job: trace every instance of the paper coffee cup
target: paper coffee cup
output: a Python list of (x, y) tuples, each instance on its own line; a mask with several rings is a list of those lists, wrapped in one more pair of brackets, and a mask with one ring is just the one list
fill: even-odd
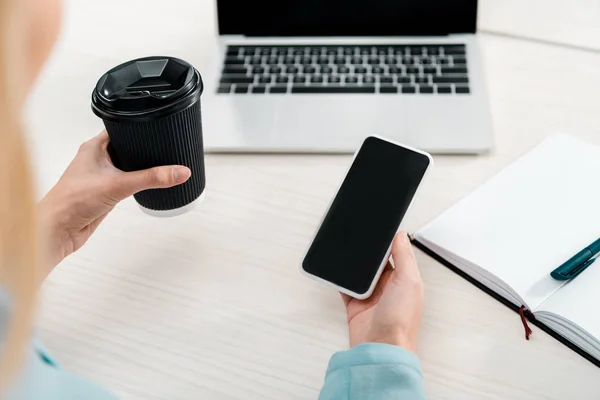
[(115, 167), (127, 172), (167, 165), (183, 165), (189, 167), (192, 173), (188, 181), (172, 188), (146, 190), (133, 195), (143, 211), (156, 216), (172, 216), (181, 214), (189, 210), (200, 200), (205, 188), (205, 174), (200, 102), (203, 86), (200, 74), (192, 65), (180, 59), (169, 57), (148, 57), (127, 62), (115, 67), (101, 77), (92, 94), (92, 111), (102, 119), (110, 138), (110, 154)]

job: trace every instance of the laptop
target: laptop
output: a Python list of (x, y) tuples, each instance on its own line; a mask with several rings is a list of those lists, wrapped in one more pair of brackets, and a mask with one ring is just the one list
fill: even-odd
[(484, 152), (492, 147), (492, 127), (481, 61), (481, 54), (476, 34), (477, 0), (217, 0), (218, 54), (211, 66), (202, 71), (205, 88), (202, 100), (205, 150), (212, 152), (353, 153), (367, 135), (378, 135), (436, 154), (475, 154)]

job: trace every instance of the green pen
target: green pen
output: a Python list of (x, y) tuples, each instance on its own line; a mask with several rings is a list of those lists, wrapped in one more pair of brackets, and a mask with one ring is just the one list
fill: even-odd
[(557, 280), (568, 280), (572, 279), (582, 272), (600, 256), (600, 238), (579, 252), (560, 266), (551, 272), (551, 277)]

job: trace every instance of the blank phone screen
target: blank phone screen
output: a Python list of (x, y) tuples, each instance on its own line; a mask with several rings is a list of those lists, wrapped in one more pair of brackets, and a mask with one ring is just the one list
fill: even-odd
[(369, 137), (364, 142), (356, 156), (315, 237), (303, 261), (302, 267), (306, 272), (358, 294), (365, 294), (370, 287), (429, 165), (430, 161), (427, 156), (374, 137)]

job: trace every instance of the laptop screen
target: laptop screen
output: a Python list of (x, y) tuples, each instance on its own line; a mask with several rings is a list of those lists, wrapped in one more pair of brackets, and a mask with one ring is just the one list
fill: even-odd
[(472, 33), (476, 32), (477, 0), (285, 0), (217, 0), (219, 31), (221, 35), (228, 34), (254, 36), (417, 36), (444, 35), (454, 33)]

